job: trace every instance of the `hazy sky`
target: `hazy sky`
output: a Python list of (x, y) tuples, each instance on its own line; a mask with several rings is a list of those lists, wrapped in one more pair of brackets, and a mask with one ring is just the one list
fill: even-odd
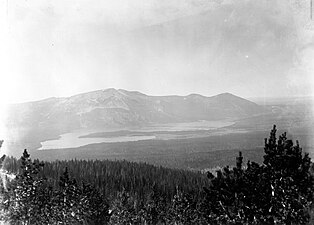
[(209, 96), (225, 92), (229, 92), (244, 97), (273, 96), (273, 97), (313, 95), (314, 80), (314, 22), (310, 21), (309, 0), (149, 0), (66, 0), (0, 0), (0, 62), (1, 86), (0, 97), (2, 102), (20, 102), (40, 99), (55, 96), (68, 96), (83, 92), (112, 87), (138, 91), (153, 95), (160, 95), (197, 93)]

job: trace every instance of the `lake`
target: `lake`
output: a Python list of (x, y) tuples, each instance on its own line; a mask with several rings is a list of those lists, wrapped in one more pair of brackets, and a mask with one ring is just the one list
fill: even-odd
[(153, 139), (156, 137), (154, 136), (123, 136), (107, 138), (78, 138), (83, 134), (80, 132), (76, 133), (68, 133), (61, 135), (59, 139), (41, 142), (42, 147), (37, 150), (40, 150), (51, 149), (70, 148), (74, 148), (90, 144), (97, 143), (108, 143), (127, 142), (145, 140)]
[[(117, 136), (105, 137), (88, 137), (82, 138), (80, 137), (95, 133), (113, 131), (111, 130), (79, 130), (74, 132), (62, 134), (59, 139), (45, 141), (41, 142), (41, 146), (38, 150), (56, 149), (69, 148), (75, 148), (86, 145), (90, 144), (99, 143), (110, 143), (127, 142), (131, 142), (145, 140), (149, 140), (156, 139), (156, 135), (152, 132), (169, 132), (169, 135), (164, 136), (165, 139), (169, 139), (169, 137), (180, 138), (180, 135), (176, 135), (170, 136), (171, 133), (186, 131), (193, 131), (197, 132), (202, 131), (211, 131), (234, 124), (233, 122), (227, 121), (196, 121), (198, 122), (182, 123), (154, 124), (145, 127), (124, 129), (116, 130), (114, 131), (131, 131), (125, 135), (119, 135), (119, 132), (117, 132)], [(142, 135), (132, 135), (132, 132), (142, 132)], [(164, 138), (160, 135), (158, 135), (159, 140)], [(181, 136), (186, 138), (188, 136)], [(147, 135), (144, 133), (147, 132)]]

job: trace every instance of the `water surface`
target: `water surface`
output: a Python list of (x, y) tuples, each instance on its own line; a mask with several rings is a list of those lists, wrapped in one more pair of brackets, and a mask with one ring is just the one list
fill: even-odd
[[(60, 135), (59, 139), (45, 141), (41, 142), (42, 147), (38, 150), (52, 149), (73, 148), (81, 147), (85, 145), (97, 143), (107, 143), (128, 142), (146, 140), (157, 139), (167, 139), (182, 138), (195, 137), (195, 135), (193, 134), (184, 135), (176, 132), (188, 131), (195, 132), (196, 136), (200, 135), (199, 131), (211, 131), (234, 124), (233, 122), (227, 121), (196, 121), (198, 122), (180, 123), (156, 124), (149, 125), (151, 126), (124, 129), (122, 130), (98, 130), (81, 130), (73, 132)], [(107, 136), (86, 137), (86, 135), (104, 132), (108, 132), (109, 131), (129, 131), (127, 132), (115, 132), (118, 134), (115, 136), (105, 137)], [(163, 135), (156, 132), (162, 132), (160, 131), (169, 132), (169, 134)], [(136, 132), (141, 132), (141, 134), (136, 135)], [(134, 135), (131, 133), (134, 132)]]
[(107, 138), (78, 138), (82, 135), (81, 131), (76, 133), (68, 133), (61, 135), (59, 139), (41, 142), (42, 147), (38, 150), (53, 149), (72, 148), (76, 148), (82, 146), (90, 144), (99, 143), (111, 143), (124, 142), (128, 142), (153, 139), (156, 137), (154, 136), (123, 136)]

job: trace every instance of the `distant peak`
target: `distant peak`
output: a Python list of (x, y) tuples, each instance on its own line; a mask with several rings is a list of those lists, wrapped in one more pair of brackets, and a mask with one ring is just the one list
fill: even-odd
[(122, 89), (119, 89), (117, 90), (125, 94), (132, 94), (136, 95), (147, 96), (147, 95), (142, 93), (138, 91), (130, 91)]
[(204, 98), (205, 96), (199, 94), (193, 93), (191, 94), (190, 94), (186, 97), (199, 97)]
[(117, 92), (117, 89), (113, 88), (106, 88), (108, 89), (104, 89), (101, 91), (106, 92)]
[(219, 94), (216, 96), (236, 96), (228, 92), (226, 92), (224, 93)]
[(251, 101), (241, 97), (235, 95), (227, 92), (226, 93), (222, 93), (214, 96), (211, 98), (218, 100), (218, 101), (233, 102), (249, 102), (253, 104), (257, 104), (253, 102), (251, 102)]
[(226, 93), (222, 93), (214, 96), (212, 97), (225, 98), (242, 98), (240, 97), (235, 95), (228, 92), (224, 92)]

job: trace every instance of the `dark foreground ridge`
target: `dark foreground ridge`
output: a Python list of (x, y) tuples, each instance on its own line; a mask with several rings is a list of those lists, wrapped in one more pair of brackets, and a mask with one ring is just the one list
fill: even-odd
[[(298, 142), (294, 143), (283, 134), (277, 140), (276, 133), (275, 125), (265, 142), (263, 163), (248, 162), (244, 166), (242, 152), (236, 159), (236, 166), (232, 168), (227, 166), (213, 173), (202, 174), (200, 173), (153, 166), (143, 163), (135, 163), (124, 161), (92, 161), (80, 160), (45, 162), (31, 159), (26, 149), (19, 160), (8, 156), (3, 162), (3, 181), (1, 185), (1, 211), (2, 219), (14, 224), (310, 224), (314, 222), (313, 214), (314, 185), (313, 166), (308, 154), (303, 154)], [(17, 176), (8, 176), (13, 173)]]

